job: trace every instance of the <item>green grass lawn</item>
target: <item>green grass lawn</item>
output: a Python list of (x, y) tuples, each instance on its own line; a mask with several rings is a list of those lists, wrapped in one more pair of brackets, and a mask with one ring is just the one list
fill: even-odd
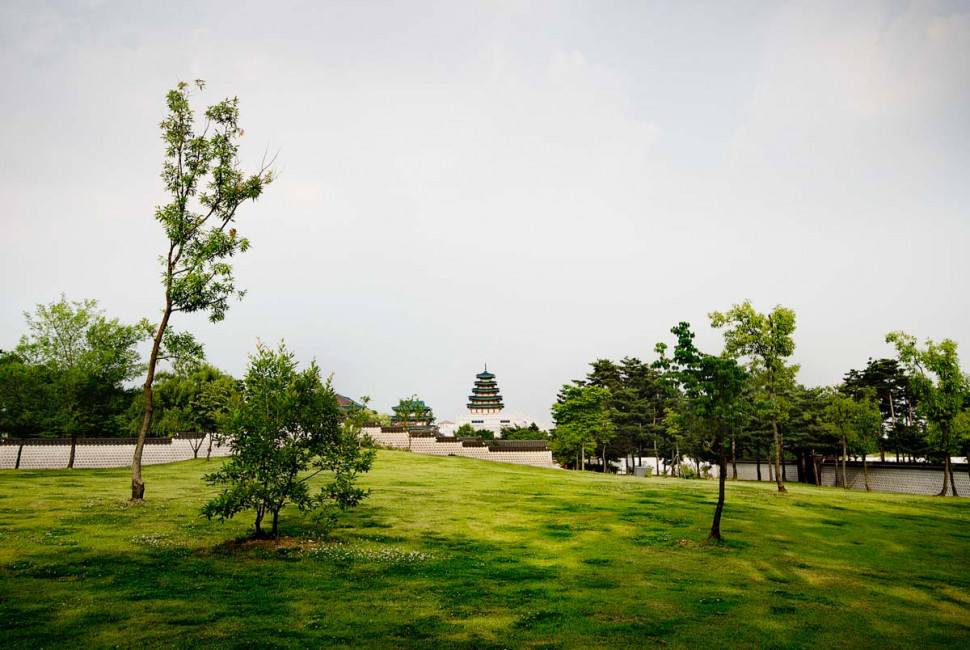
[(0, 639), (3, 646), (212, 645), (274, 647), (640, 647), (645, 646), (834, 647), (967, 646), (970, 642), (970, 502), (965, 500), (864, 493), (791, 485), (789, 495), (778, 495), (770, 485), (730, 484), (722, 529), (728, 543), (721, 547), (704, 544), (716, 496), (716, 482), (616, 477), (523, 467), (465, 459), (382, 451), (364, 482), (374, 494), (325, 539), (295, 511), (285, 510), (281, 519), (282, 545), (237, 542), (252, 528), (249, 514), (227, 523), (205, 521), (197, 512), (210, 493), (200, 476), (215, 464), (197, 461), (145, 468), (148, 501), (128, 506), (129, 470), (0, 471)]

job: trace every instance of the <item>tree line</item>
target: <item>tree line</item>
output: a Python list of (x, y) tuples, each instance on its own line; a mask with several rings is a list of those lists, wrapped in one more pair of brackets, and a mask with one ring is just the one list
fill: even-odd
[[(116, 318), (108, 318), (95, 300), (69, 301), (63, 294), (58, 301), (37, 306), (34, 312), (24, 314), (28, 331), (13, 350), (0, 351), (0, 434), (12, 437), (76, 438), (81, 437), (129, 437), (138, 435), (144, 416), (144, 393), (128, 385), (147, 371), (137, 347), (148, 337), (143, 324), (123, 324)], [(170, 436), (179, 432), (214, 432), (222, 415), (241, 397), (241, 382), (204, 361), (201, 349), (196, 349), (191, 357), (181, 357), (154, 378), (154, 415), (148, 432), (153, 436)]]
[[(935, 462), (946, 470), (940, 494), (956, 494), (950, 457), (970, 455), (970, 380), (960, 367), (955, 341), (919, 343), (915, 337), (901, 332), (889, 333), (885, 339), (897, 349), (895, 358), (871, 359), (862, 367), (847, 370), (839, 385), (810, 387), (797, 381), (799, 367), (789, 361), (795, 349), (795, 312), (780, 306), (768, 313), (758, 313), (749, 301), (709, 315), (711, 326), (724, 332), (724, 350), (718, 355), (704, 354), (693, 347), (694, 335), (689, 322), (673, 326), (674, 345), (662, 341), (655, 346), (655, 358), (648, 363), (634, 357), (594, 360), (586, 377), (563, 385), (552, 408), (555, 425), (550, 444), (557, 461), (570, 468), (585, 469), (591, 456), (605, 472), (613, 462), (626, 457), (628, 467), (641, 462), (643, 457), (657, 457), (655, 471), (661, 471), (659, 458), (674, 475), (702, 474), (703, 463), (716, 464), (724, 456), (728, 478), (737, 478), (737, 460), (756, 461), (759, 480), (766, 474), (783, 492), (786, 479), (819, 484), (823, 464), (836, 464), (839, 484), (846, 486), (846, 459), (862, 458), (867, 490), (869, 486), (866, 459), (872, 455), (901, 462)], [(797, 476), (786, 476), (785, 461), (797, 467)]]

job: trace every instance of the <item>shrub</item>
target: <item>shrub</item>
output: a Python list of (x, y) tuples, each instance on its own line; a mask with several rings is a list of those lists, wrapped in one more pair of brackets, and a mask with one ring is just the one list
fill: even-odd
[[(328, 382), (322, 384), (316, 363), (299, 373), (294, 356), (281, 344), (277, 352), (260, 344), (255, 355), (251, 355), (241, 403), (227, 418), (226, 433), (220, 436), (232, 449), (232, 455), (219, 471), (204, 476), (209, 484), (227, 487), (201, 510), (206, 517), (230, 518), (244, 510), (256, 510), (255, 531), (257, 536), (263, 536), (262, 521), (266, 515), (272, 514), (272, 536), (277, 536), (279, 512), (288, 504), (296, 505), (303, 512), (316, 511), (327, 527), (333, 523), (337, 511), (356, 506), (368, 493), (354, 485), (357, 473), (369, 471), (375, 452), (362, 449), (353, 427), (341, 427), (338, 422), (339, 411), (335, 395)], [(310, 492), (308, 479), (325, 471), (331, 477), (315, 495)]]

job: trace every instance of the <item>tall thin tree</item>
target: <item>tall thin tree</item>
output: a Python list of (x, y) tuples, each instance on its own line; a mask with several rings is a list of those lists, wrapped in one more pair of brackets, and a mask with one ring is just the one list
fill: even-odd
[(757, 313), (748, 300), (724, 313), (714, 312), (709, 315), (713, 328), (725, 328), (725, 352), (736, 357), (747, 357), (752, 374), (759, 380), (764, 396), (759, 405), (771, 423), (774, 449), (774, 473), (779, 492), (786, 492), (781, 468), (782, 458), (782, 447), (778, 426), (779, 421), (787, 418), (787, 405), (782, 395), (783, 390), (793, 382), (799, 366), (786, 364), (786, 360), (794, 353), (795, 344), (792, 336), (795, 330), (795, 312), (779, 305), (768, 314)]
[[(152, 347), (144, 386), (145, 411), (132, 462), (132, 501), (144, 499), (145, 485), (141, 470), (143, 448), (152, 418), (152, 386), (158, 361), (188, 350), (199, 351), (190, 335), (175, 333), (168, 328), (174, 313), (205, 312), (213, 323), (223, 320), (231, 298), (243, 296), (244, 292), (236, 289), (232, 266), (226, 261), (250, 248), (248, 240), (239, 236), (233, 224), (239, 207), (244, 201), (257, 199), (273, 179), (272, 160), (264, 162), (259, 171), (247, 176), (239, 169), (237, 140), (245, 134), (239, 126), (238, 98), (226, 99), (207, 108), (201, 133), (195, 132), (195, 116), (189, 102), (193, 87), (183, 82), (167, 94), (168, 114), (160, 125), (166, 150), (161, 177), (172, 201), (156, 208), (154, 217), (164, 228), (168, 246), (160, 259), (163, 269), (164, 305), (160, 322), (152, 327)], [(195, 80), (194, 89), (201, 91), (205, 85), (202, 80)]]

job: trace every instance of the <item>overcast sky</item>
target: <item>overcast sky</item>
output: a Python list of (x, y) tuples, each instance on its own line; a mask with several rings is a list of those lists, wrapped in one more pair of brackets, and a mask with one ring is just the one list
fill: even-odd
[(511, 410), (547, 423), (557, 390), (597, 358), (652, 357), (652, 348), (678, 320), (693, 322), (702, 350), (719, 351), (722, 337), (708, 326), (707, 313), (749, 299), (763, 312), (780, 303), (798, 314), (797, 357), (805, 385), (833, 384), (872, 357), (890, 355), (883, 336), (901, 328), (921, 338), (954, 338), (970, 360), (970, 256), (970, 2), (358, 2), (0, 2), (0, 6), (0, 274), (0, 348), (10, 349), (25, 330), (22, 312), (65, 293), (69, 299), (96, 298), (110, 315), (130, 321), (157, 316), (163, 302), (157, 260), (165, 242), (152, 208), (166, 200), (159, 177), (163, 148), (158, 136), (166, 92), (180, 80), (206, 79), (197, 109), (234, 94), (241, 101), (243, 165), (254, 170), (266, 150), (277, 152), (281, 176), (257, 203), (243, 206), (236, 226), (253, 244), (236, 265), (238, 282), (249, 294), (217, 325), (179, 315), (174, 325), (197, 333), (214, 365), (240, 376), (258, 339), (285, 342), (304, 361), (315, 357), (342, 394), (371, 396), (380, 411), (416, 392), (445, 420), (462, 411), (476, 374), (487, 361)]

